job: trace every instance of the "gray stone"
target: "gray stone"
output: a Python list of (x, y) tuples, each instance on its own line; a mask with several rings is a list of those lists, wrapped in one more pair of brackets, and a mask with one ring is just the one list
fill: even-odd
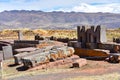
[(23, 40), (23, 35), (21, 31), (19, 29), (18, 31), (18, 40)]
[(3, 48), (3, 59), (5, 60), (13, 57), (13, 53), (12, 46), (8, 45), (9, 46), (5, 46), (1, 47)]
[(24, 65), (24, 66), (29, 67), (33, 67), (41, 63), (44, 63), (48, 60), (47, 57), (49, 54), (49, 52), (41, 52), (41, 53), (27, 56), (26, 57), (22, 57), (22, 59), (21, 59)]
[(39, 52), (41, 53), (35, 53), (31, 55), (23, 56), (21, 59), (22, 63), (23, 61), (24, 66), (29, 67), (33, 67), (39, 64), (45, 63), (51, 61), (51, 60), (55, 61), (55, 60), (64, 58), (68, 56), (72, 56), (74, 52), (74, 48), (65, 46), (63, 46), (59, 47), (61, 46), (58, 47), (56, 46), (54, 47), (50, 50), (44, 52), (44, 51)]
[(97, 27), (91, 26), (92, 27), (88, 27), (82, 26), (83, 27), (78, 26), (77, 29), (78, 38), (78, 42), (87, 43), (85, 42), (90, 43), (97, 43), (106, 42), (107, 41), (106, 38), (106, 28), (103, 26), (98, 25)]
[(22, 57), (31, 56), (29, 55), (33, 55), (36, 54), (34, 55), (41, 53), (42, 51), (43, 53), (45, 49), (39, 49), (34, 51), (28, 52), (24, 52), (14, 55), (15, 63), (16, 64), (21, 64), (22, 62), (21, 61)]
[(29, 44), (39, 44), (41, 42), (38, 40), (15, 40), (14, 42), (15, 44), (19, 43), (24, 44), (22, 43)]
[(3, 51), (0, 51), (0, 61), (4, 60), (3, 59)]
[(113, 42), (120, 43), (120, 38), (113, 38)]

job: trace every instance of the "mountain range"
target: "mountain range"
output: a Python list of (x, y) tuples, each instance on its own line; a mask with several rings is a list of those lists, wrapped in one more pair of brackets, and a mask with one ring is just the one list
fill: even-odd
[(40, 28), (47, 29), (76, 29), (76, 26), (81, 25), (103, 25), (107, 27), (108, 28), (119, 28), (120, 26), (120, 14), (110, 13), (100, 13), (102, 12), (96, 13), (91, 13), (75, 12), (65, 12), (59, 11), (47, 12), (31, 10), (32, 11), (24, 10), (11, 10), (13, 11), (8, 11), (0, 12), (0, 29), (8, 29), (25, 28), (36, 29)]

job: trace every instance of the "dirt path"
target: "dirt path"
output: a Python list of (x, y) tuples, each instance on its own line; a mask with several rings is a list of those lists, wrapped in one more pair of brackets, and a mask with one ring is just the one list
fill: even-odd
[(101, 61), (94, 61), (88, 60), (88, 64), (85, 66), (81, 68), (77, 68), (73, 70), (61, 72), (55, 73), (43, 74), (31, 75), (19, 77), (12, 79), (8, 79), (11, 80), (62, 80), (68, 78), (72, 78), (80, 76), (92, 76), (106, 74), (117, 72), (120, 74), (120, 70), (119, 66), (120, 68), (120, 63), (118, 64), (112, 64), (107, 62)]

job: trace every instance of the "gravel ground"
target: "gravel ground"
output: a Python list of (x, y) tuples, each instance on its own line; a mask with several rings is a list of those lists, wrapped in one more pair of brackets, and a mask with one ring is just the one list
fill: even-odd
[(68, 78), (73, 78), (81, 76), (86, 76), (84, 77), (90, 76), (94, 76), (98, 75), (99, 76), (104, 74), (108, 74), (111, 73), (111, 74), (116, 72), (120, 74), (120, 70), (119, 66), (120, 68), (120, 63), (118, 64), (114, 64), (102, 61), (94, 61), (88, 60), (88, 65), (85, 66), (81, 68), (78, 68), (68, 71), (67, 70), (63, 72), (59, 72), (46, 74), (44, 74), (30, 75), (18, 77), (10, 79), (7, 80), (62, 80)]

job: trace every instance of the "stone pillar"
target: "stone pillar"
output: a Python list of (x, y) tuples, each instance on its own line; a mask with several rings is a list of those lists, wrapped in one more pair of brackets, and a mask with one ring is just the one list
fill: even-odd
[(19, 29), (18, 34), (18, 40), (23, 40), (23, 35), (21, 31)]
[(80, 26), (77, 26), (77, 34), (78, 42), (81, 42), (80, 35)]
[(5, 60), (13, 57), (13, 53), (12, 46), (10, 45), (6, 46), (1, 47), (3, 48), (3, 59)]
[(106, 27), (105, 26), (101, 26), (101, 30), (100, 34), (101, 32), (101, 37), (100, 38), (101, 42), (107, 42), (106, 31)]
[(40, 40), (40, 38), (39, 34), (36, 34), (35, 36), (35, 40)]

